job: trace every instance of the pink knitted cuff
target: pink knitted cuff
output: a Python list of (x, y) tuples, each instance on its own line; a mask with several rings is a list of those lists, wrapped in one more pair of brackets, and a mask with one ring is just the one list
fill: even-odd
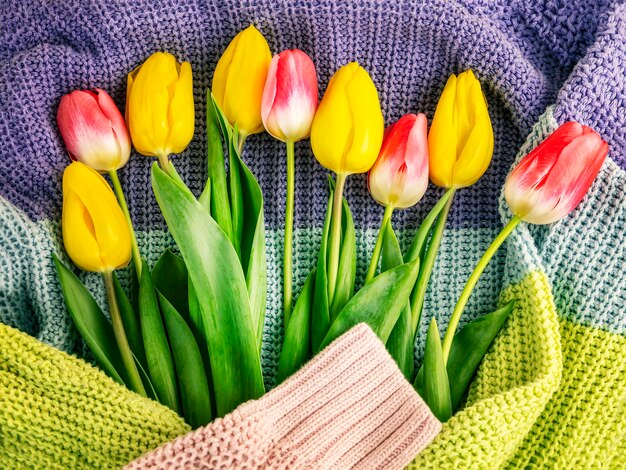
[(161, 447), (132, 463), (127, 468), (311, 468), (403, 468), (440, 432), (441, 425), (404, 377), (389, 354), (370, 328), (363, 324), (355, 327), (334, 342), (284, 383), (258, 400), (245, 403), (225, 417)]

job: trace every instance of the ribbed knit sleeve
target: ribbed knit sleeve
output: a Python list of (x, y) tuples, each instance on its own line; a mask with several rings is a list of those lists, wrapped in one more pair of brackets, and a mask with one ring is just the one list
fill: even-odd
[(404, 377), (375, 334), (366, 325), (359, 325), (333, 343), (294, 376), (259, 400), (246, 403), (227, 416), (160, 448), (129, 465), (126, 469), (157, 468), (162, 469), (185, 468), (376, 468), (387, 469), (402, 468), (434, 438), (442, 427)]

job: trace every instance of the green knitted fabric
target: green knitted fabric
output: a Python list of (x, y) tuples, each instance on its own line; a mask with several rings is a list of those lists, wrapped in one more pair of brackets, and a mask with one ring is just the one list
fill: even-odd
[(120, 467), (149, 450), (189, 430), (188, 426), (172, 411), (151, 400), (141, 397), (118, 384), (90, 365), (10, 327), (0, 324), (0, 468), (90, 469)]
[[(591, 190), (573, 214), (557, 224), (547, 227), (522, 224), (508, 240), (504, 274), (506, 287), (501, 293), (501, 302), (517, 299), (514, 311), (481, 364), (470, 389), (465, 407), (445, 424), (442, 432), (429, 447), (416, 458), (410, 468), (470, 468), (474, 469), (513, 468), (626, 468), (626, 340), (622, 315), (624, 291), (623, 262), (626, 249), (624, 228), (626, 223), (626, 175), (613, 161), (607, 160)], [(550, 109), (539, 121), (519, 155), (519, 159), (557, 127)], [(504, 221), (511, 217), (502, 201), (501, 211)]]

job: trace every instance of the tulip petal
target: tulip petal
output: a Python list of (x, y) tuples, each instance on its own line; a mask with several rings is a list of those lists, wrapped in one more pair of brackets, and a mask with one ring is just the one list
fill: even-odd
[(225, 99), (226, 87), (230, 66), (233, 60), (238, 43), (241, 37), (241, 32), (233, 38), (220, 58), (215, 69), (212, 82), (211, 89), (212, 94), (220, 109), (224, 110), (225, 106)]
[(167, 154), (167, 140), (169, 133), (169, 124), (168, 113), (170, 101), (170, 94), (168, 87), (178, 79), (177, 63), (174, 57), (168, 53), (156, 52), (147, 59), (134, 76), (129, 98), (129, 127), (134, 146), (142, 154), (149, 156), (156, 156), (160, 153)]
[(241, 133), (245, 135), (257, 133), (263, 131), (263, 125), (261, 117), (261, 107), (263, 91), (272, 56), (265, 38), (253, 25), (238, 34), (239, 38), (228, 69), (223, 97), (223, 104), (218, 100), (221, 109), (233, 125), (237, 123)]
[(99, 247), (96, 240), (90, 215), (78, 196), (71, 190), (64, 185), (63, 207), (62, 218), (62, 227), (64, 244), (68, 254), (73, 261), (80, 269), (92, 272), (101, 270), (101, 261), (99, 255)]
[(83, 162), (100, 171), (107, 171), (116, 167), (120, 154), (120, 146), (113, 130), (111, 121), (104, 113), (98, 104), (97, 95), (89, 91), (78, 90), (62, 97), (57, 113), (58, 126), (70, 155), (74, 158)]
[(454, 164), (457, 156), (456, 136), (457, 134), (455, 113), (454, 109), (457, 90), (457, 78), (453, 73), (448, 79), (438, 103), (432, 122), (428, 138), (429, 164), (430, 179), (435, 185), (445, 187), (452, 187), (452, 176)]
[[(123, 267), (130, 261), (131, 251), (131, 240), (130, 229), (113, 193), (109, 185), (99, 173), (82, 163), (74, 162), (66, 168), (63, 179), (64, 195), (67, 194), (67, 200), (64, 204), (63, 226), (65, 246), (72, 259), (79, 264), (70, 251), (81, 252), (83, 257), (88, 257), (91, 268), (95, 265), (96, 261), (91, 258), (91, 253), (98, 254), (100, 264), (99, 269), (87, 269), (81, 265), (85, 270), (101, 271)], [(96, 249), (93, 244), (90, 240), (94, 240)], [(86, 241), (80, 241), (83, 236)]]
[(115, 163), (115, 169), (118, 169), (125, 165), (129, 158), (131, 149), (130, 136), (125, 122), (117, 106), (108, 93), (101, 89), (96, 88), (97, 97), (97, 101), (101, 111), (111, 123), (112, 130), (117, 140), (119, 148), (119, 157)]
[(348, 152), (344, 154), (342, 164), (344, 171), (348, 173), (365, 173), (370, 169), (376, 160), (381, 147), (384, 131), (384, 123), (377, 90), (370, 76), (364, 68), (357, 67), (347, 85), (346, 91), (353, 122), (350, 146)]
[(345, 170), (342, 166), (343, 155), (352, 143), (352, 113), (346, 92), (347, 84), (359, 65), (355, 63), (350, 63), (338, 70), (333, 76), (319, 105), (313, 121), (311, 132), (311, 144), (314, 155), (321, 165), (337, 174)]
[(274, 104), (276, 95), (277, 80), (276, 73), (277, 75), (278, 64), (280, 60), (280, 55), (276, 54), (271, 61), (262, 97), (261, 114), (264, 125), (270, 134), (271, 132), (268, 128), (268, 120)]
[(180, 153), (189, 145), (194, 133), (194, 102), (192, 72), (191, 65), (187, 62), (183, 62), (180, 67), (180, 71), (178, 79), (168, 87), (171, 99), (168, 113), (169, 129), (167, 144), (168, 153)]
[(309, 136), (312, 122), (317, 105), (318, 95), (317, 77), (314, 64), (305, 53), (299, 50), (291, 50), (281, 53), (282, 58), (278, 65), (276, 80), (279, 85), (276, 91), (272, 112), (275, 116), (276, 125), (286, 140), (297, 141)]

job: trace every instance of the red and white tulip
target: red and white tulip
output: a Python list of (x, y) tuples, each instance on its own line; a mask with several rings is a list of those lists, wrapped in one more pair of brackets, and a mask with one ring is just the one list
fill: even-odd
[(537, 224), (548, 224), (560, 220), (572, 211), (581, 201), (592, 184), (602, 165), (608, 152), (608, 145), (593, 129), (575, 122), (567, 122), (561, 126), (525, 157), (521, 160), (508, 177), (504, 189), (505, 198), (512, 212), (526, 222)]
[(284, 51), (274, 56), (271, 62), (262, 97), (261, 115), (264, 126), (271, 135), (282, 141), (296, 142), (310, 136), (312, 122), (318, 103), (318, 87), (315, 67), (309, 56), (300, 50), (295, 49)]
[(376, 201), (385, 206), (390, 205), (400, 209), (413, 206), (422, 198), (427, 188), (429, 179), (429, 166), (427, 132), (427, 120), (425, 114), (407, 114), (394, 124), (387, 128), (379, 155), (368, 175), (368, 186), (371, 194)]
[(57, 113), (57, 120), (59, 129), (72, 160), (79, 161), (100, 172), (106, 172), (118, 169), (125, 165), (129, 158), (131, 147), (129, 133), (123, 117), (113, 100), (105, 91), (97, 88), (93, 91), (87, 90), (76, 90), (62, 97)]

